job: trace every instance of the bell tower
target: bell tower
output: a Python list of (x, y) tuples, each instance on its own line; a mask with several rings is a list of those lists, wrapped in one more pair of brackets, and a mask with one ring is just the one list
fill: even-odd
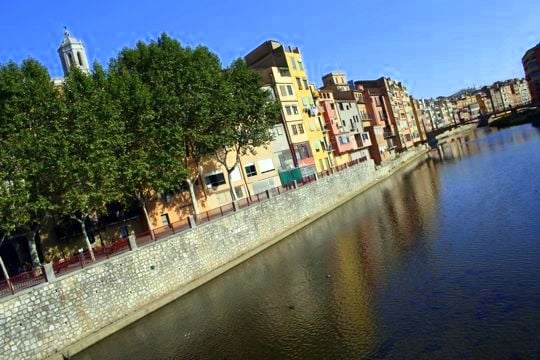
[(67, 27), (64, 27), (64, 38), (58, 49), (58, 53), (62, 64), (64, 75), (67, 76), (70, 70), (75, 67), (79, 68), (82, 72), (89, 73), (90, 71), (88, 62), (85, 50), (83, 43), (79, 40), (73, 37), (67, 29)]

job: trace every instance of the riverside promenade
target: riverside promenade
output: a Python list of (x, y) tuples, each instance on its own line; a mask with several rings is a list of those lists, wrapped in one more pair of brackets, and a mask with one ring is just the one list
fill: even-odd
[(48, 358), (61, 359), (63, 354), (74, 354), (170, 302), (233, 267), (319, 218), (406, 165), (422, 157), (428, 151), (423, 145), (402, 154), (396, 159), (376, 169), (372, 161), (357, 164), (325, 177), (316, 177), (299, 188), (277, 195), (271, 195), (266, 199), (249, 207), (232, 212), (212, 221), (124, 253), (115, 257), (70, 273), (3, 299), (0, 303), (0, 359), (41, 359)]

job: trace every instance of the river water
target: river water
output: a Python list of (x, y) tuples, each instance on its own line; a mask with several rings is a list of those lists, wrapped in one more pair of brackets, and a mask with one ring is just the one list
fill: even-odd
[(77, 355), (75, 359), (384, 359), (540, 359), (540, 131), (526, 125), (499, 131), (488, 129), (467, 133), (460, 139), (442, 146), (423, 160), (388, 179), (314, 223), (214, 280)]

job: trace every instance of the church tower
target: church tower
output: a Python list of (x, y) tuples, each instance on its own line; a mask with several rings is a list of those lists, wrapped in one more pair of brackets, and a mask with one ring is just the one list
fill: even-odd
[(65, 77), (73, 67), (77, 67), (82, 71), (86, 73), (90, 73), (90, 70), (85, 50), (83, 43), (79, 40), (73, 37), (65, 26), (64, 34), (64, 38), (58, 50), (58, 53), (60, 57)]

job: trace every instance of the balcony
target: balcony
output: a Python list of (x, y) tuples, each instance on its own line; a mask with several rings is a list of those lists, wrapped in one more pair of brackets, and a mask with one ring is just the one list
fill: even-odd
[(281, 68), (273, 67), (272, 70), (272, 75), (276, 83), (290, 83), (292, 84), (291, 74), (288, 68)]
[(385, 138), (391, 138), (396, 136), (396, 133), (392, 126), (388, 126), (384, 128), (384, 133), (383, 131), (384, 137)]
[(298, 166), (301, 167), (306, 167), (315, 165), (315, 161), (314, 157), (306, 157), (308, 158), (298, 159)]
[(361, 132), (363, 133), (356, 134), (355, 137), (358, 147), (359, 148), (366, 148), (371, 146), (372, 144), (371, 139), (368, 132)]

